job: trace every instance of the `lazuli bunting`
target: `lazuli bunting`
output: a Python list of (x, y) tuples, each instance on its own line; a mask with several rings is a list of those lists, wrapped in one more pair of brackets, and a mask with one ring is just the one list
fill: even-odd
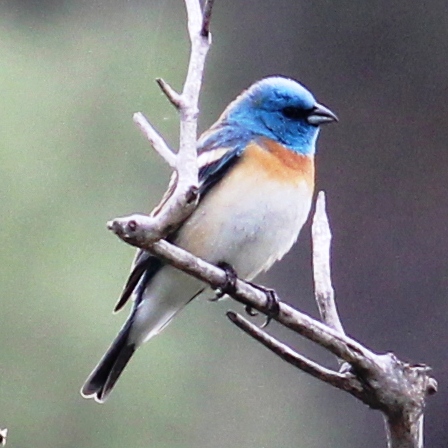
[[(239, 96), (228, 106), (215, 124), (201, 136), (198, 143), (199, 183), (199, 204), (191, 216), (176, 230), (169, 235), (168, 240), (212, 264), (224, 263), (233, 267), (240, 278), (250, 280), (280, 259), (290, 250), (309, 214), (314, 186), (314, 161), (315, 145), (320, 125), (336, 121), (336, 117), (329, 109), (318, 103), (310, 92), (298, 82), (287, 78), (275, 76), (257, 82)], [(170, 266), (144, 250), (138, 250), (131, 272), (115, 310), (120, 310), (131, 296), (134, 301), (130, 315), (113, 343), (86, 381), (81, 391), (83, 396), (92, 397), (99, 402), (104, 402), (136, 349), (161, 331), (186, 304), (204, 290), (206, 286), (198, 280)]]

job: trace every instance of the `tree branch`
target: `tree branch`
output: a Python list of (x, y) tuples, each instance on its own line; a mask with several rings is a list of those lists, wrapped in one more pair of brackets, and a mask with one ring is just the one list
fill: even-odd
[(0, 430), (0, 446), (5, 446), (6, 444), (8, 432), (8, 429), (6, 428)]
[(201, 30), (201, 35), (204, 37), (208, 37), (210, 32), (210, 25), (212, 10), (214, 2), (214, 0), (206, 0), (204, 7), (203, 18), (203, 20)]
[(177, 93), (168, 83), (161, 78), (156, 78), (156, 81), (159, 86), (164, 94), (165, 94), (174, 107), (179, 110), (182, 106), (183, 105), (182, 100), (182, 96)]
[[(240, 302), (268, 315), (270, 312), (269, 301), (264, 293), (259, 289), (240, 279), (236, 279), (235, 292), (226, 290), (227, 280), (225, 271), (211, 264), (164, 240), (153, 243), (151, 239), (152, 224), (150, 216), (135, 214), (130, 216), (115, 219), (108, 222), (108, 228), (114, 232), (118, 237), (129, 244), (146, 250), (163, 259), (179, 269), (210, 285), (214, 289), (219, 288)], [(279, 314), (272, 317), (285, 326), (327, 349), (337, 356), (352, 364), (356, 364), (361, 369), (368, 369), (374, 354), (352, 339), (335, 331), (326, 325), (295, 309), (281, 301)]]
[(148, 251), (216, 289), (220, 288), (224, 292), (245, 305), (269, 315), (286, 327), (323, 347), (350, 365), (350, 369), (340, 372), (330, 370), (304, 357), (233, 312), (228, 312), (228, 317), (241, 329), (289, 363), (325, 382), (348, 392), (372, 408), (381, 410), (385, 417), (389, 448), (423, 448), (423, 414), (426, 397), (436, 392), (438, 383), (429, 375), (430, 368), (422, 365), (410, 365), (399, 360), (391, 353), (377, 354), (345, 334), (336, 307), (330, 272), (330, 250), (331, 234), (325, 210), (325, 196), (319, 192), (313, 224), (313, 264), (316, 299), (324, 324), (280, 301), (278, 314), (271, 316), (270, 300), (261, 289), (239, 279), (230, 288), (224, 271), (161, 239), (191, 214), (197, 203), (198, 170), (196, 146), (198, 103), (205, 61), (211, 40), (209, 29), (213, 0), (207, 0), (202, 14), (198, 0), (185, 0), (187, 12), (191, 52), (188, 70), (182, 93), (178, 94), (163, 79), (157, 81), (162, 90), (180, 114), (180, 141), (177, 156), (173, 153), (163, 139), (140, 113), (134, 114), (134, 119), (155, 149), (175, 171), (168, 195), (150, 216), (138, 214), (112, 220), (108, 224), (109, 229), (125, 242)]
[(296, 352), (270, 335), (235, 312), (229, 311), (226, 316), (237, 326), (250, 336), (259, 342), (285, 361), (316, 378), (339, 389), (349, 392), (356, 396), (360, 394), (362, 390), (362, 385), (354, 375), (348, 372), (342, 373), (336, 372), (321, 366), (317, 363)]
[[(377, 393), (382, 395), (381, 399), (369, 397), (365, 399), (361, 398), (366, 404), (383, 411), (389, 448), (418, 448), (423, 447), (423, 413), (426, 396), (435, 393), (437, 389), (437, 382), (429, 376), (430, 369), (425, 366), (412, 366), (399, 361), (392, 353), (381, 356), (377, 355), (377, 361), (373, 372), (368, 374), (369, 378), (379, 379)], [(312, 227), (313, 255), (313, 271), (315, 287), (315, 296), (321, 318), (327, 325), (340, 333), (345, 334), (336, 306), (334, 290), (331, 279), (330, 260), (331, 232), (325, 208), (325, 196), (323, 192), (319, 192)], [(352, 365), (351, 368), (356, 372), (356, 366)], [(344, 364), (343, 369), (349, 367)]]
[(312, 225), (313, 266), (313, 270), (315, 290), (315, 298), (318, 306), (322, 321), (340, 333), (345, 334), (342, 324), (339, 317), (334, 297), (334, 290), (331, 281), (330, 255), (331, 240), (332, 236), (326, 212), (325, 193), (322, 191), (318, 193), (315, 212)]
[(176, 169), (176, 156), (168, 146), (166, 142), (150, 123), (148, 122), (146, 118), (141, 112), (138, 112), (133, 115), (133, 120), (135, 124), (139, 127), (142, 132), (146, 137), (154, 149), (167, 163), (172, 169)]
[[(272, 317), (279, 323), (321, 346), (351, 365), (350, 375), (341, 375), (340, 380), (346, 383), (329, 383), (348, 392), (374, 409), (379, 409), (385, 414), (391, 439), (389, 448), (420, 448), (412, 434), (420, 436), (420, 432), (415, 428), (420, 427), (419, 419), (423, 412), (426, 396), (435, 392), (437, 387), (435, 380), (429, 376), (429, 369), (421, 365), (414, 366), (400, 361), (392, 354), (376, 354), (353, 339), (316, 320), (280, 301), (278, 315)], [(270, 302), (261, 290), (237, 278), (234, 288), (228, 289), (226, 274), (223, 270), (196, 257), (182, 249), (162, 240), (155, 243), (147, 240), (146, 233), (151, 231), (150, 218), (144, 215), (133, 215), (127, 217), (114, 219), (108, 223), (108, 227), (124, 241), (132, 245), (145, 249), (176, 267), (206, 283), (215, 289), (219, 288), (243, 304), (269, 315), (270, 311)], [(414, 444), (405, 444), (405, 436), (412, 439)], [(269, 345), (269, 338), (264, 337), (264, 345)], [(271, 343), (269, 349), (276, 351)], [(357, 388), (358, 383), (362, 385), (361, 389)], [(308, 364), (304, 369), (310, 369)]]
[(174, 155), (164, 140), (140, 112), (134, 114), (134, 120), (154, 148), (176, 172), (169, 190), (170, 194), (163, 198), (162, 203), (157, 209), (157, 213), (153, 213), (147, 222), (148, 230), (145, 236), (151, 241), (157, 241), (167, 235), (170, 229), (175, 228), (192, 213), (197, 204), (198, 180), (198, 169), (196, 143), (197, 139), (197, 127), (198, 105), (200, 90), (202, 83), (205, 61), (211, 42), (211, 36), (209, 32), (213, 1), (207, 1), (203, 15), (198, 0), (185, 0), (188, 22), (188, 31), (191, 44), (191, 49), (188, 70), (182, 93), (177, 93), (168, 83), (161, 79), (157, 79), (158, 84), (169, 100), (180, 113), (180, 137), (178, 154)]

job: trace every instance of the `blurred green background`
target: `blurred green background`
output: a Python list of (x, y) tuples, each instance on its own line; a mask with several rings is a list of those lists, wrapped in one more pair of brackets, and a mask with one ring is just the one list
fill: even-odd
[[(194, 301), (161, 335), (137, 353), (106, 405), (83, 400), (77, 391), (115, 335), (125, 316), (110, 313), (125, 280), (134, 251), (105, 230), (105, 222), (114, 216), (148, 211), (160, 200), (170, 173), (132, 124), (132, 113), (142, 110), (175, 148), (178, 134), (178, 118), (153, 81), (159, 75), (180, 89), (184, 78), (189, 51), (181, 0), (63, 1), (0, 1), (0, 159), (1, 225), (0, 428), (9, 427), (9, 447), (236, 447), (385, 447), (385, 436), (379, 414), (284, 364), (230, 325), (223, 313), (237, 304)], [(300, 79), (341, 118), (340, 125), (325, 128), (319, 141), (318, 186), (327, 191), (334, 236), (333, 271), (339, 307), (348, 332), (378, 351), (392, 350), (405, 360), (430, 363), (441, 386), (438, 395), (428, 401), (426, 428), (427, 446), (442, 447), (448, 443), (448, 432), (444, 424), (448, 395), (446, 388), (448, 328), (447, 324), (448, 112), (448, 8), (446, 2), (437, 0), (388, 2), (255, 0), (228, 2), (217, 0), (213, 20), (214, 42), (208, 62), (202, 98), (201, 130), (208, 127), (239, 91), (265, 75), (280, 73)], [(285, 300), (316, 316), (311, 284), (309, 229), (304, 229), (297, 247), (261, 281), (276, 288)], [(316, 359), (334, 367), (334, 359), (272, 323), (270, 331)]]

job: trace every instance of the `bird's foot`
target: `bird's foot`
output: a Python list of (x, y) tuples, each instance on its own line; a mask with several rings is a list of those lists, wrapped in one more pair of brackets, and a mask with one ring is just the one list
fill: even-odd
[[(215, 291), (215, 297), (208, 300), (213, 301), (218, 301), (226, 295), (231, 295), (236, 293), (236, 282), (238, 278), (237, 272), (235, 270), (228, 262), (220, 262), (216, 265), (225, 271), (226, 277), (225, 284)], [(266, 296), (267, 301), (266, 310), (266, 319), (260, 328), (265, 328), (273, 318), (278, 316), (280, 309), (278, 296), (274, 290), (251, 282), (247, 282), (248, 284), (264, 293)], [(252, 317), (257, 316), (259, 313), (250, 306), (246, 306), (245, 310), (248, 315)]]
[(223, 298), (227, 294), (234, 294), (236, 290), (236, 281), (238, 277), (236, 272), (234, 268), (229, 264), (225, 262), (220, 262), (216, 265), (220, 268), (224, 270), (226, 277), (225, 283), (222, 287), (218, 288), (215, 292), (215, 297), (208, 299), (213, 302), (218, 301)]
[[(262, 329), (267, 327), (273, 318), (277, 317), (280, 311), (279, 300), (275, 290), (249, 282), (248, 282), (251, 286), (259, 290), (265, 294), (267, 301), (267, 306), (266, 320), (261, 326)], [(256, 316), (258, 313), (251, 307), (247, 305), (245, 309), (247, 314), (251, 316)]]

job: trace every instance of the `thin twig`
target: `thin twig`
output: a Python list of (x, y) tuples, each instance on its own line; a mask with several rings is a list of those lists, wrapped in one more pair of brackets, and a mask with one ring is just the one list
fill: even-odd
[(156, 82), (172, 104), (176, 109), (180, 109), (182, 106), (182, 96), (177, 93), (168, 83), (161, 78), (156, 78)]
[(334, 291), (331, 280), (330, 256), (331, 240), (332, 236), (326, 212), (325, 192), (319, 191), (317, 199), (315, 212), (312, 225), (313, 265), (313, 270), (315, 290), (315, 298), (318, 306), (322, 321), (329, 326), (342, 334), (345, 334), (342, 324), (339, 317), (334, 297)]
[(206, 0), (204, 7), (203, 14), (203, 20), (201, 30), (201, 35), (204, 37), (208, 37), (210, 32), (210, 26), (211, 16), (214, 0)]
[(141, 131), (146, 137), (150, 143), (153, 148), (165, 161), (172, 169), (176, 169), (176, 156), (169, 147), (163, 138), (148, 121), (144, 115), (140, 112), (138, 112), (133, 115), (133, 120), (135, 124), (139, 127)]
[(6, 428), (0, 430), (0, 444), (1, 446), (5, 446), (7, 441), (8, 429)]
[(326, 368), (296, 352), (270, 335), (235, 312), (230, 311), (225, 314), (232, 322), (247, 334), (259, 342), (278, 356), (285, 361), (290, 364), (318, 379), (339, 389), (349, 391), (353, 394), (358, 395), (362, 390), (362, 384), (357, 380), (355, 376), (349, 373), (340, 373)]

